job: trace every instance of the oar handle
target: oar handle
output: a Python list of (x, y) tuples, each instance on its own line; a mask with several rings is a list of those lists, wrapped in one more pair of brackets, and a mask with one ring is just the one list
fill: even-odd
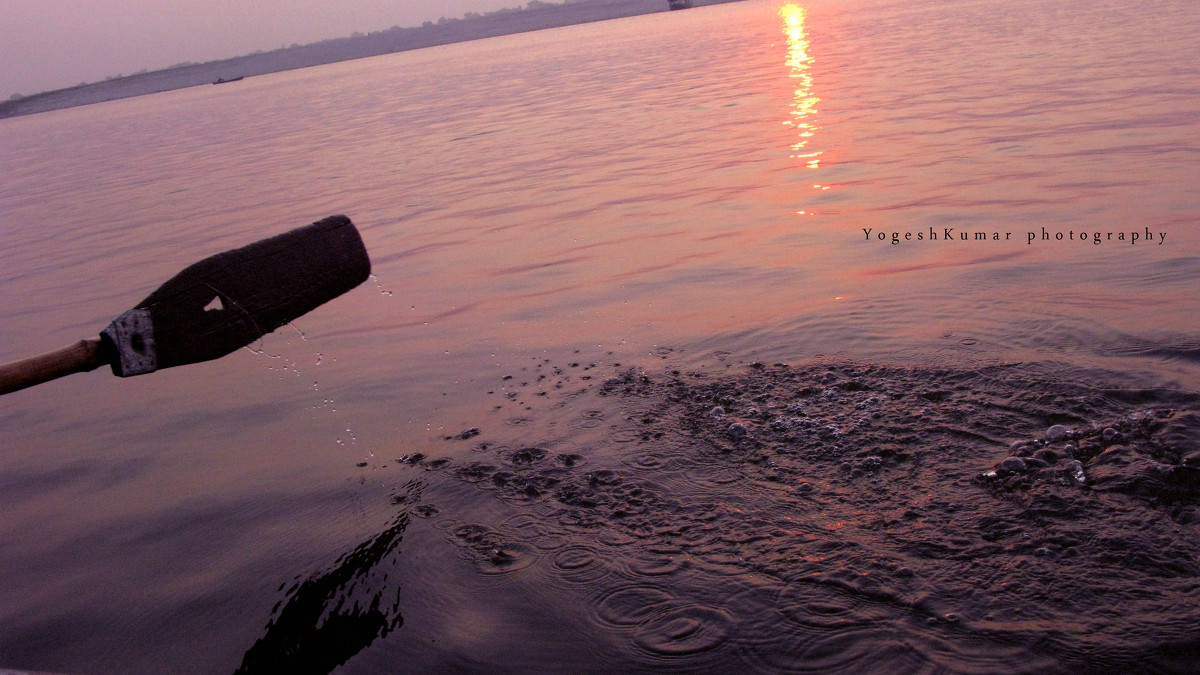
[(85, 339), (62, 349), (8, 364), (0, 365), (0, 395), (5, 394), (39, 384), (74, 373), (94, 370), (106, 362), (101, 353), (101, 344), (99, 339)]

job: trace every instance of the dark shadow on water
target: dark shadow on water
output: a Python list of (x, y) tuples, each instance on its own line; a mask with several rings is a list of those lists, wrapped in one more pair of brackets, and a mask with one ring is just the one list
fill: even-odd
[[(398, 602), (399, 588), (372, 581), (376, 568), (395, 554), (409, 523), (409, 516), (406, 510), (398, 515), (389, 526), (337, 560), (332, 569), (312, 576), (293, 586), (267, 625), (265, 634), (246, 652), (237, 674), (266, 673), (289, 673), (301, 675), (326, 675), (403, 624)], [(369, 588), (370, 596), (361, 602), (353, 596), (356, 588)]]

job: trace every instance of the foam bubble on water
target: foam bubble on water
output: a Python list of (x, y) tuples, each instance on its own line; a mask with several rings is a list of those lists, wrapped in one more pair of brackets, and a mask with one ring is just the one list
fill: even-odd
[(1086, 482), (1086, 478), (1083, 466), (1081, 462), (1077, 460), (1071, 460), (1065, 465), (1069, 476), (1078, 483), (1082, 484)]
[(1047, 429), (1045, 436), (1046, 441), (1053, 443), (1053, 442), (1057, 442), (1066, 438), (1069, 429), (1062, 425), (1054, 425)]

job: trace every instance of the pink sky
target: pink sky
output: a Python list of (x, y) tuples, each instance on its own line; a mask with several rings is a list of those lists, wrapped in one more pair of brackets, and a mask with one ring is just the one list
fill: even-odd
[(142, 70), (163, 68), (184, 61), (200, 62), (329, 38), (386, 29), (394, 25), (412, 26), (441, 17), (460, 17), (467, 12), (487, 12), (506, 7), (523, 6), (528, 0), (271, 0), (267, 2), (235, 0), (0, 0), (0, 101), (18, 93), (26, 95)]

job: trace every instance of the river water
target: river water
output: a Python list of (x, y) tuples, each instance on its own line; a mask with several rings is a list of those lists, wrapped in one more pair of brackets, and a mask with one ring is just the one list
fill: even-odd
[(121, 380), (103, 372), (75, 375), (0, 400), (0, 667), (79, 672), (379, 672), (479, 671), (926, 672), (1184, 671), (1200, 653), (1194, 627), (1200, 618), (1200, 332), (1200, 67), (1193, 55), (1200, 15), (1188, 1), (969, 0), (761, 2), (755, 0), (452, 45), (0, 121), (0, 362), (89, 338), (188, 263), (341, 212), (358, 224), (375, 274), (361, 287), (222, 360)]

